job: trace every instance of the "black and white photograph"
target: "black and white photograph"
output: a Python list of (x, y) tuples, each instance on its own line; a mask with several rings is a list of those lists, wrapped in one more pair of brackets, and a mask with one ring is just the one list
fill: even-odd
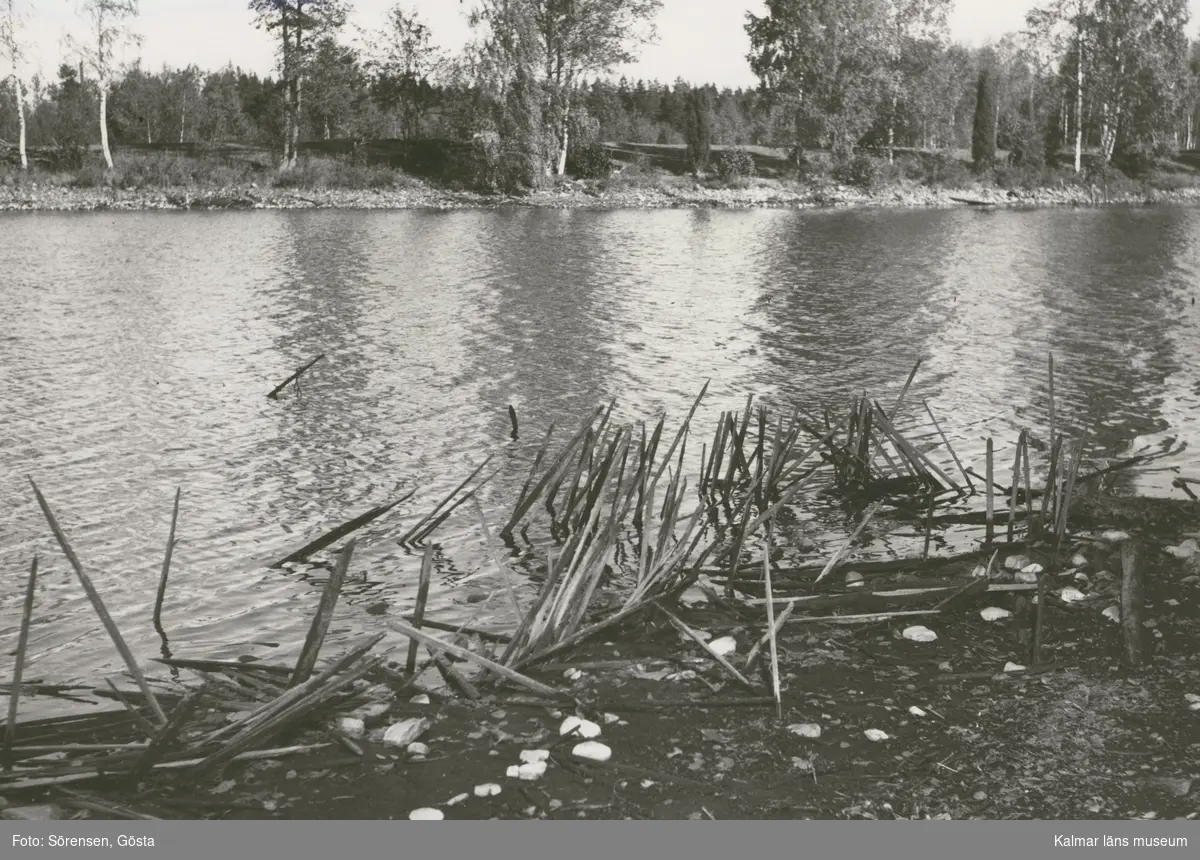
[[(912, 856), (1194, 857), (1180, 823), (1200, 818), (1200, 4), (1197, 0), (0, 0), (0, 852), (6, 856), (183, 857), (182, 822), (210, 822), (204, 834), (287, 833), (298, 843), (229, 841), (231, 856), (427, 856), (407, 821), (458, 820), (419, 837), (485, 822), (573, 822), (553, 856), (636, 856), (586, 822), (840, 822), (879, 841), (759, 844), (717, 824), (672, 830), (678, 855), (876, 856), (974, 821), (998, 834)], [(302, 830), (306, 821), (406, 822), (388, 831)], [(451, 856), (493, 856), (501, 843), (481, 841)]]

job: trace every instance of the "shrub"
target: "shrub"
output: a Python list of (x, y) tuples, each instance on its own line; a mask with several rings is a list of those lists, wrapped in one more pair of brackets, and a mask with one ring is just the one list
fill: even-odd
[(729, 180), (755, 176), (756, 170), (755, 162), (750, 152), (739, 147), (722, 150), (717, 162), (717, 173), (722, 179)]
[(1014, 165), (1022, 167), (1040, 167), (1046, 164), (1046, 135), (1044, 130), (1038, 123), (1022, 118), (1016, 122), (1010, 132), (1009, 147), (1011, 160)]
[(837, 182), (866, 190), (870, 190), (878, 184), (881, 172), (878, 162), (873, 158), (862, 153), (839, 159), (833, 168), (832, 175)]
[(574, 176), (584, 179), (605, 179), (611, 174), (613, 165), (611, 153), (602, 145), (592, 143), (574, 150), (568, 164), (568, 171)]
[(963, 188), (971, 184), (973, 178), (970, 167), (950, 153), (946, 152), (938, 152), (925, 159), (923, 166), (925, 174), (923, 180), (925, 184), (932, 187)]

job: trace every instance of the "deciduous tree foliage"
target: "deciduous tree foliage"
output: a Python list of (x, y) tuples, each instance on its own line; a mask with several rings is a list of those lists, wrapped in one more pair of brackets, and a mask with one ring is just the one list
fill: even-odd
[(284, 89), (285, 123), (281, 169), (289, 169), (296, 165), (303, 107), (303, 84), (311, 69), (316, 49), (322, 37), (334, 34), (345, 24), (348, 8), (347, 0), (250, 0), (249, 7), (255, 14), (259, 26), (276, 33), (278, 40), (277, 59)]

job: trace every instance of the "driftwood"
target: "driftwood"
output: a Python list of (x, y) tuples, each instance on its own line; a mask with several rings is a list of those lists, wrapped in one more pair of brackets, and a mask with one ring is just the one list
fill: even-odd
[(299, 378), (319, 361), (325, 358), (325, 355), (322, 353), (300, 368), (272, 390), (267, 396), (270, 399), (278, 399), (278, 394), (290, 383), (294, 381), (298, 382)]
[[(412, 620), (415, 627), (420, 628), (424, 622), (424, 616), (429, 591), (432, 568), (433, 545), (427, 545), (423, 554), (419, 577), (416, 604)], [(406, 672), (411, 676), (415, 674), (418, 645), (416, 640), (411, 639), (406, 661)], [(436, 630), (441, 628), (431, 623)]]

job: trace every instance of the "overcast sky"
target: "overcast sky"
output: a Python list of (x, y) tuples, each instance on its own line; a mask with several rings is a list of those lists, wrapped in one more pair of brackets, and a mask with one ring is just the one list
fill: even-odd
[[(672, 81), (678, 76), (693, 82), (711, 82), (723, 86), (752, 86), (755, 82), (744, 59), (749, 47), (743, 28), (746, 11), (761, 11), (761, 0), (665, 0), (657, 23), (659, 35), (657, 44), (643, 48), (640, 62), (623, 71), (631, 77)], [(254, 29), (246, 0), (141, 0), (142, 13), (134, 26), (143, 38), (140, 53), (146, 67), (197, 65), (210, 71), (230, 63), (265, 75), (273, 66), (272, 44), (265, 34)], [(77, 0), (24, 0), (29, 14), (29, 36), (34, 48), (34, 70), (51, 77), (65, 51), (64, 37), (79, 28)], [(1036, 0), (958, 0), (950, 21), (954, 38), (978, 45), (1020, 28), (1025, 12), (1036, 4)], [(449, 51), (457, 51), (470, 36), (463, 12), (474, 0), (399, 0), (404, 7), (417, 11), (432, 28), (436, 42)], [(378, 27), (396, 0), (355, 0), (352, 23), (369, 29)], [(1200, 0), (1190, 0), (1194, 19)]]

